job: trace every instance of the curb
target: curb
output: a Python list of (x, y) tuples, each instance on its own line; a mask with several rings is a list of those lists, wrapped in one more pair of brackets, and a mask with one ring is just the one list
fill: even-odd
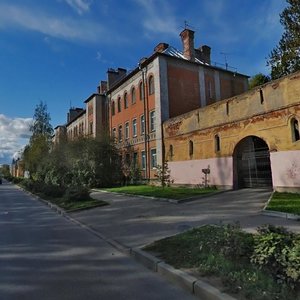
[(267, 210), (267, 207), (269, 203), (272, 199), (273, 195), (275, 192), (273, 191), (267, 202), (264, 207), (262, 211), (262, 215), (273, 217), (277, 217), (286, 219), (300, 221), (300, 216), (295, 214), (282, 212), (270, 210)]
[(122, 195), (132, 197), (136, 197), (140, 198), (156, 200), (157, 201), (168, 202), (174, 204), (179, 204), (193, 201), (200, 200), (204, 198), (206, 198), (219, 194), (224, 193), (232, 190), (225, 190), (214, 192), (203, 194), (196, 195), (191, 197), (181, 199), (177, 199), (163, 198), (149, 196), (137, 195), (126, 193), (111, 192), (109, 191), (92, 189), (91, 192), (109, 193), (122, 196)]
[(112, 239), (108, 238), (96, 230), (92, 227), (81, 222), (68, 215), (66, 212), (57, 206), (31, 193), (16, 185), (20, 189), (22, 190), (33, 198), (49, 206), (53, 210), (72, 222), (113, 246), (113, 247), (126, 255), (130, 256), (145, 267), (159, 274), (168, 280), (180, 286), (200, 299), (211, 300), (238, 300), (220, 291), (214, 287), (186, 273), (167, 264), (158, 258), (138, 248), (130, 248)]
[(298, 215), (293, 214), (289, 213), (280, 212), (271, 210), (265, 210), (265, 208), (262, 212), (262, 215), (274, 217), (277, 217), (292, 220), (300, 221), (300, 216)]

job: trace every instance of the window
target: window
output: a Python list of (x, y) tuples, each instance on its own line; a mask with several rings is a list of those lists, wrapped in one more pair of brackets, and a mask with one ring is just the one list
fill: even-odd
[(118, 112), (121, 112), (121, 98), (119, 97), (117, 101)]
[(137, 135), (137, 120), (135, 119), (133, 119), (132, 124), (132, 131), (133, 137), (136, 137)]
[(116, 128), (113, 128), (112, 132), (112, 136), (114, 140), (116, 137)]
[(143, 82), (140, 82), (139, 87), (140, 99), (141, 101), (144, 100), (144, 89)]
[(299, 141), (300, 140), (299, 123), (297, 119), (293, 118), (291, 121), (292, 137), (293, 142)]
[(190, 140), (189, 143), (189, 155), (192, 156), (193, 156), (194, 148), (193, 141)]
[(93, 122), (90, 122), (89, 125), (89, 134), (93, 134)]
[(145, 132), (145, 119), (143, 114), (140, 119), (140, 122), (141, 134), (142, 136)]
[(138, 154), (139, 153), (135, 152), (133, 154), (133, 164), (134, 168), (136, 168), (138, 164)]
[(217, 135), (215, 135), (215, 150), (216, 152), (220, 151), (220, 137)]
[(209, 99), (213, 99), (213, 91), (212, 82), (210, 81), (208, 81), (208, 89)]
[(263, 90), (261, 89), (259, 90), (260, 96), (260, 101), (262, 105), (264, 103), (264, 99)]
[(126, 140), (129, 139), (129, 122), (126, 122), (125, 125), (125, 138)]
[(141, 154), (141, 161), (142, 169), (146, 169), (146, 155), (145, 151), (142, 151)]
[(115, 102), (113, 101), (111, 105), (111, 113), (113, 117), (115, 114)]
[(155, 77), (151, 76), (150, 75), (148, 83), (149, 85), (149, 95), (155, 94), (153, 93), (155, 92), (154, 85), (154, 78)]
[(150, 153), (151, 157), (151, 168), (155, 168), (157, 165), (156, 149), (151, 149)]
[(172, 160), (174, 155), (173, 145), (170, 145), (169, 148), (169, 156), (170, 160)]
[(127, 109), (128, 107), (128, 97), (126, 91), (124, 94), (124, 109)]
[(134, 86), (131, 91), (131, 96), (132, 104), (135, 104), (136, 102), (136, 92)]
[(122, 142), (122, 125), (119, 125), (118, 130), (118, 141), (121, 142)]
[(150, 131), (155, 131), (155, 111), (151, 111), (150, 114)]

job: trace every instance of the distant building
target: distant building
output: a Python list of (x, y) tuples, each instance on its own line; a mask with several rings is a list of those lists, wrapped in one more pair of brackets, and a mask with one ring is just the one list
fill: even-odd
[(85, 104), (85, 108), (70, 108), (70, 109), (67, 115), (67, 121), (66, 125), (60, 125), (55, 128), (55, 132), (52, 140), (55, 146), (64, 140), (74, 140), (80, 137), (90, 137), (98, 139), (103, 136), (108, 134), (108, 122), (106, 98), (105, 94), (106, 90), (106, 82), (102, 80), (98, 88), (97, 93), (94, 93), (87, 98), (84, 102)]

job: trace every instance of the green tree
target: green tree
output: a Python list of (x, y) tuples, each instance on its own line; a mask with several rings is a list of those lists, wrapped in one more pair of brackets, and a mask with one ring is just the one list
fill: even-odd
[(23, 152), (23, 158), (25, 165), (25, 169), (28, 170), (31, 178), (36, 178), (38, 170), (42, 168), (46, 161), (48, 156), (51, 145), (51, 140), (53, 132), (53, 129), (50, 123), (51, 118), (47, 110), (47, 105), (41, 101), (36, 107), (33, 118), (33, 122), (30, 128), (30, 130), (32, 133), (29, 143), (25, 148)]
[(294, 72), (300, 70), (300, 0), (285, 0), (289, 4), (283, 11), (280, 15), (280, 23), (284, 26), (284, 31), (279, 43), (271, 52), (267, 61), (267, 65), (271, 67), (271, 78), (276, 79)]
[(255, 87), (266, 83), (270, 81), (270, 77), (265, 75), (261, 73), (259, 73), (255, 75), (250, 78), (249, 83), (249, 89), (251, 89)]

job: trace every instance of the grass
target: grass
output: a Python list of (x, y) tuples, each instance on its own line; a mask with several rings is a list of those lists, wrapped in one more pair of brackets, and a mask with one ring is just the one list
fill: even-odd
[(268, 210), (272, 210), (277, 211), (289, 213), (300, 215), (300, 194), (298, 193), (284, 193), (274, 192), (273, 196), (266, 209)]
[(83, 200), (79, 201), (67, 201), (63, 198), (56, 198), (43, 195), (40, 195), (40, 197), (51, 202), (52, 203), (60, 207), (66, 211), (69, 212), (77, 210), (81, 210), (93, 208), (107, 205), (109, 203), (100, 200), (90, 199)]
[(106, 189), (106, 191), (113, 192), (123, 193), (135, 195), (149, 196), (153, 197), (162, 198), (176, 199), (177, 200), (195, 196), (208, 194), (217, 191), (216, 188), (197, 188), (175, 187), (167, 187), (163, 188), (158, 186), (142, 185), (136, 186), (127, 186), (115, 188)]
[(220, 278), (223, 284), (223, 291), (230, 293), (239, 299), (246, 299), (269, 300), (277, 299), (294, 300), (300, 299), (300, 295), (296, 294), (285, 285), (279, 285), (271, 274), (250, 263), (250, 258), (253, 251), (253, 235), (234, 228), (214, 226), (204, 226), (202, 227), (193, 229), (181, 234), (158, 241), (144, 248), (144, 249), (161, 258), (166, 262), (176, 268), (185, 270), (187, 269), (194, 274), (208, 278), (216, 277)]

